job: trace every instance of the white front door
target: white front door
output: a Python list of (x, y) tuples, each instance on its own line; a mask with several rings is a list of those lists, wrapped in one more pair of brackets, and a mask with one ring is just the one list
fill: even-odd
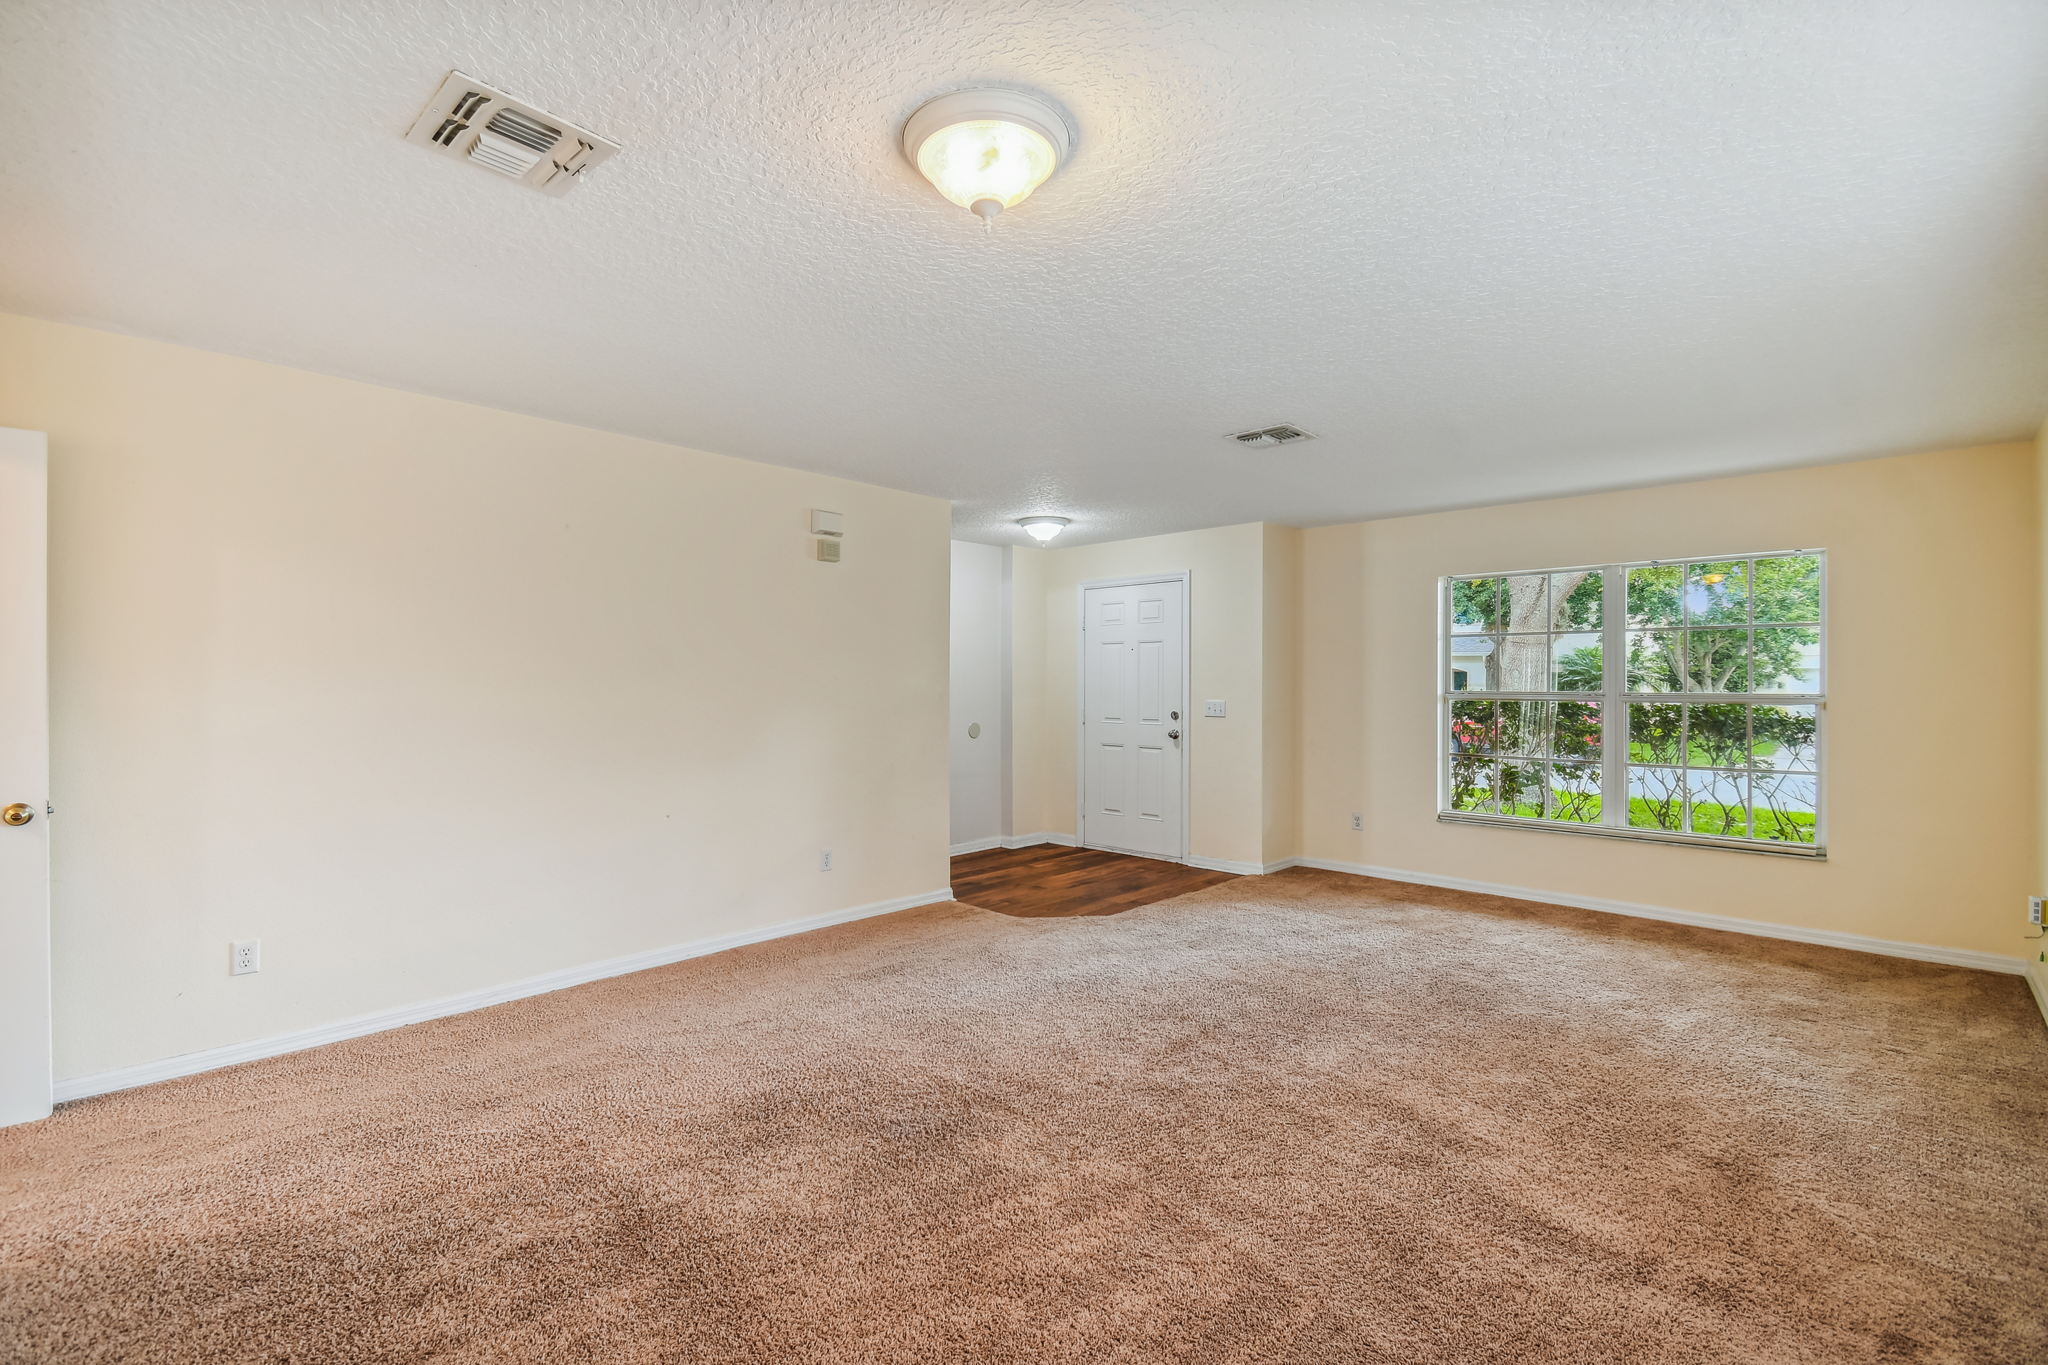
[(0, 1126), (45, 1117), (51, 1110), (50, 941), (47, 823), (48, 747), (46, 637), (46, 439), (42, 433), (0, 428)]
[(1183, 680), (1186, 582), (1177, 580), (1083, 589), (1082, 805), (1080, 838), (1083, 846), (1178, 859), (1183, 857), (1184, 766), (1181, 754), (1187, 729)]

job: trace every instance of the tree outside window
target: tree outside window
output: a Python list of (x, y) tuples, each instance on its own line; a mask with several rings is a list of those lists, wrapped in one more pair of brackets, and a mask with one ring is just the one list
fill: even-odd
[(1817, 551), (1452, 578), (1446, 582), (1445, 814), (1454, 816), (1595, 827), (1653, 837), (1818, 850), (1823, 556)]

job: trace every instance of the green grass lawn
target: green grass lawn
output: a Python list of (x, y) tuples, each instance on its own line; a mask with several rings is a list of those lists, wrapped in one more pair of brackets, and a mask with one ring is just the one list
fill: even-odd
[[(1701, 803), (1693, 806), (1694, 833), (1755, 838), (1768, 841), (1814, 843), (1814, 816), (1810, 813), (1789, 813), (1782, 816), (1769, 811), (1757, 811), (1754, 834), (1745, 828), (1748, 817), (1742, 806), (1719, 806)], [(1638, 798), (1630, 800), (1630, 826), (1634, 828), (1682, 832), (1682, 819), (1677, 804)], [(1596, 795), (1581, 796), (1547, 817), (1555, 822), (1595, 824), (1601, 822), (1601, 798)], [(1531, 819), (1545, 819), (1540, 807), (1526, 803), (1518, 803), (1497, 813)]]
[[(1677, 766), (1677, 761), (1664, 751), (1668, 747), (1642, 743), (1633, 743), (1629, 746), (1631, 762), (1644, 765)], [(1693, 766), (1716, 766), (1717, 756), (1702, 745), (1694, 744)], [(1752, 745), (1751, 752), (1758, 761), (1778, 753), (1780, 745), (1770, 741), (1758, 741)], [(1719, 766), (1742, 767), (1739, 751)]]

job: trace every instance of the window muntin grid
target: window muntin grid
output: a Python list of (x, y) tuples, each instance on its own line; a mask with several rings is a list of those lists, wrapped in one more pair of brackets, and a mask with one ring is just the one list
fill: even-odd
[(1825, 708), (1823, 551), (1789, 551), (1443, 579), (1439, 813), (1442, 817), (1811, 854), (1824, 851), (1820, 762)]

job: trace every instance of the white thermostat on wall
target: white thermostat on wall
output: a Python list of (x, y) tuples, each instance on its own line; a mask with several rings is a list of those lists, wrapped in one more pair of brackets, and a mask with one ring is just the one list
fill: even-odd
[(817, 509), (812, 509), (810, 514), (811, 518), (811, 533), (815, 535), (837, 537), (843, 536), (843, 519), (841, 513)]
[(1227, 716), (1227, 706), (1225, 700), (1205, 700), (1204, 707), (1204, 716), (1212, 718), (1219, 718)]

